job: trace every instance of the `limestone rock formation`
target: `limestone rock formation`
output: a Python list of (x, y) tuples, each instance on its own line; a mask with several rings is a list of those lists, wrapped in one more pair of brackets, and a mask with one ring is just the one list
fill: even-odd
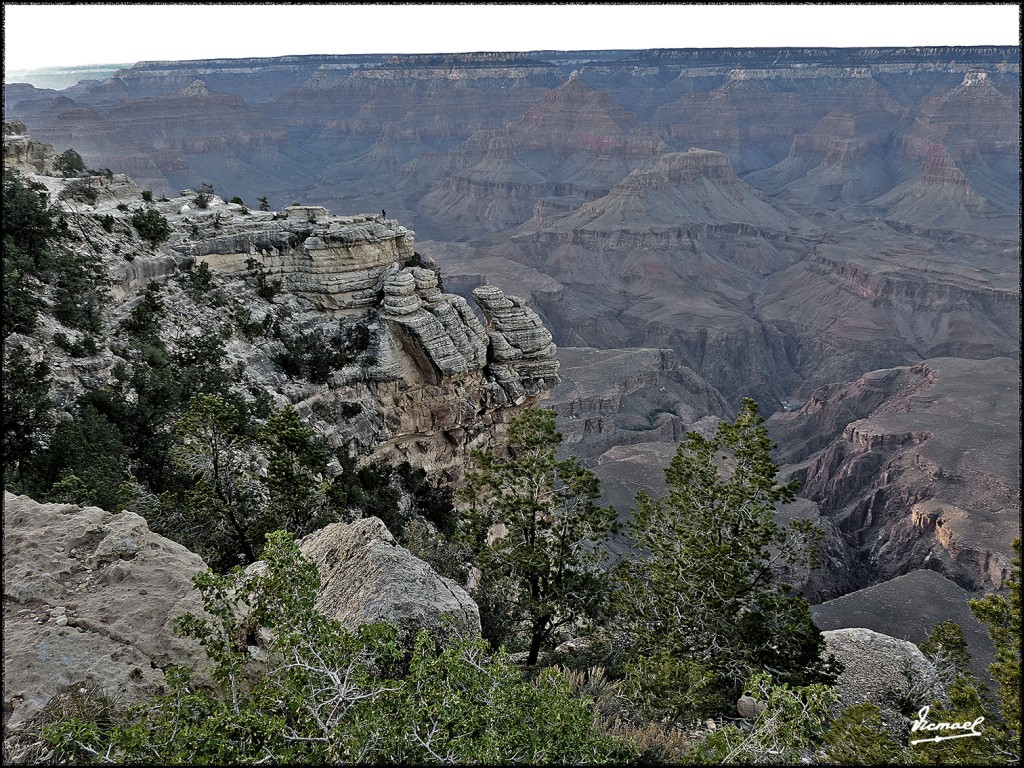
[[(199, 234), (173, 236), (168, 247), (184, 262), (206, 261), (218, 276), (238, 281), (254, 267), (282, 285), (282, 300), (320, 326), (331, 316), (367, 327), (370, 352), (360, 367), (341, 370), (332, 385), (336, 397), (360, 402), (364, 421), (325, 424), (336, 444), (353, 441), (380, 457), (398, 462), (405, 461), (453, 479), (459, 476), (465, 451), (501, 441), (503, 425), (516, 409), (536, 402), (560, 382), (553, 338), (536, 314), (521, 300), (490, 286), (474, 297), (488, 323), (486, 328), (463, 297), (441, 292), (436, 271), (415, 264), (414, 233), (393, 220), (374, 215), (334, 216), (321, 206), (288, 206), (284, 219), (268, 213), (242, 215), (216, 197), (209, 211), (174, 212), (175, 200), (167, 204), (171, 221), (193, 227)], [(323, 393), (312, 393), (323, 404)]]
[(909, 718), (903, 713), (918, 711), (920, 707), (944, 695), (935, 667), (913, 643), (864, 628), (849, 628), (822, 632), (827, 652), (832, 654), (845, 666), (834, 688), (839, 698), (836, 710), (863, 702), (873, 703), (881, 709), (883, 722), (895, 738), (905, 738), (908, 731)]
[(519, 405), (527, 399), (557, 386), (559, 364), (555, 357), (555, 347), (551, 333), (532, 309), (519, 296), (507, 295), (494, 286), (482, 286), (473, 290), (473, 297), (486, 318), (489, 343), (488, 366), (501, 390), (492, 389), (495, 399)]
[(377, 279), (382, 272), (396, 262), (407, 262), (413, 257), (413, 233), (395, 222), (371, 215), (330, 216), (323, 207), (290, 206), (282, 220), (271, 214), (226, 218), (231, 209), (214, 205), (208, 212), (193, 209), (180, 219), (187, 224), (209, 223), (220, 213), (216, 226), (208, 235), (172, 241), (172, 248), (197, 262), (206, 260), (214, 270), (226, 274), (245, 274), (249, 260), (255, 259), (268, 274), (282, 281), (282, 290), (306, 298), (326, 311), (364, 311), (377, 303)]
[[(265, 389), (281, 405), (291, 402), (334, 448), (347, 447), (349, 454), (420, 466), (440, 480), (457, 480), (468, 450), (501, 445), (506, 421), (520, 409), (536, 403), (558, 383), (558, 363), (550, 332), (521, 299), (508, 299), (496, 287), (479, 300), (488, 329), (465, 298), (441, 291), (438, 275), (413, 249), (414, 233), (382, 213), (335, 217), (324, 206), (295, 204), (281, 212), (255, 211), (207, 192), (203, 206), (196, 205), (197, 191), (186, 188), (172, 198), (144, 201), (141, 188), (121, 173), (110, 179), (83, 178), (74, 183), (92, 185), (96, 199), (78, 200), (69, 212), (82, 236), (72, 247), (100, 256), (111, 279), (108, 321), (112, 330), (132, 310), (137, 292), (154, 279), (165, 287), (165, 340), (174, 349), (204, 328), (223, 327), (225, 320), (245, 318), (246, 329), (224, 347), (251, 392)], [(56, 371), (63, 402), (72, 402), (85, 386), (111, 384), (114, 369), (124, 362), (110, 349), (101, 349), (93, 359), (74, 358), (46, 339), (18, 339)], [(296, 338), (314, 339), (318, 336), (337, 351), (330, 380), (317, 386), (283, 374), (278, 364)], [(167, 219), (172, 233), (166, 242), (155, 247), (140, 240), (130, 218), (143, 204)], [(211, 304), (187, 289), (188, 274), (205, 261), (214, 277), (217, 299)], [(62, 198), (68, 180), (33, 174), (57, 205), (70, 205)], [(44, 319), (44, 337), (68, 331)]]
[(111, 513), (95, 507), (40, 503), (5, 491), (3, 516), (4, 714), (5, 732), (23, 727), (62, 686), (86, 683), (127, 704), (139, 702), (163, 690), (165, 669), (174, 664), (198, 670), (200, 682), (206, 658), (197, 641), (174, 636), (172, 629), (177, 617), (187, 612), (202, 614), (202, 604), (190, 581), (193, 575), (207, 568), (201, 558), (178, 544), (151, 532), (145, 520), (131, 512)]
[(380, 621), (392, 622), (408, 633), (423, 628), (436, 632), (452, 631), (472, 635), (481, 634), (479, 610), (467, 593), (455, 582), (436, 573), (425, 563), (400, 546), (378, 518), (365, 518), (350, 524), (335, 523), (307, 536), (300, 543), (301, 552), (317, 565), (321, 580), (316, 603), (318, 609), (355, 631), (360, 625)]
[(25, 173), (51, 173), (53, 169), (53, 164), (57, 157), (57, 153), (53, 146), (37, 141), (28, 135), (24, 122), (3, 122), (3, 155), (4, 167), (10, 167)]

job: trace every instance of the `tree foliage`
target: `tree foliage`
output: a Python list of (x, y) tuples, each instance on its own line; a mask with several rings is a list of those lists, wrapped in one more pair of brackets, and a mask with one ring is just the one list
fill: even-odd
[(1021, 541), (1019, 537), (1013, 542), (1014, 556), (1012, 563), (1012, 573), (1006, 584), (1007, 591), (1006, 595), (990, 594), (981, 599), (971, 601), (969, 605), (976, 618), (987, 626), (996, 651), (996, 659), (989, 669), (992, 676), (1000, 686), (997, 696), (1001, 714), (1012, 741), (1015, 735), (1019, 741), (1021, 733), (1021, 567)]
[(461, 496), (464, 506), (463, 535), (475, 556), (474, 563), (482, 574), (473, 594), (479, 602), (487, 636), (496, 647), (522, 631), (528, 641), (528, 664), (535, 664), (543, 646), (550, 645), (557, 629), (600, 616), (607, 608), (608, 580), (603, 566), (604, 546), (617, 527), (615, 510), (598, 506), (599, 480), (574, 458), (560, 460), (555, 456), (562, 437), (555, 429), (555, 413), (549, 409), (530, 408), (509, 422), (507, 457), (499, 457), (491, 450), (473, 453), (474, 468), (468, 472)]
[[(490, 656), (481, 640), (454, 638), (439, 646), (425, 631), (418, 635), (412, 648), (401, 647), (397, 628), (386, 624), (367, 625), (354, 634), (314, 609), (318, 578), (315, 566), (303, 557), (289, 535), (269, 535), (264, 553), (266, 568), (257, 573), (199, 574), (194, 581), (204, 600), (205, 616), (186, 615), (178, 622), (179, 633), (198, 639), (205, 649), (219, 691), (197, 690), (182, 670), (168, 674), (168, 692), (104, 725), (82, 717), (50, 725), (44, 733), (60, 759), (156, 764), (331, 763), (587, 763), (621, 761), (633, 755), (627, 744), (596, 732), (590, 701), (573, 696), (564, 677), (551, 670), (529, 683), (504, 655)], [(257, 630), (266, 639), (262, 655), (249, 652)]]
[(149, 242), (153, 247), (168, 239), (171, 233), (171, 229), (167, 219), (154, 208), (138, 208), (132, 213), (131, 222), (141, 238)]
[(681, 714), (702, 700), (713, 709), (715, 695), (708, 700), (701, 691), (715, 691), (721, 708), (731, 707), (746, 680), (755, 673), (768, 672), (781, 683), (804, 684), (828, 678), (820, 656), (825, 643), (811, 618), (807, 602), (778, 581), (788, 567), (812, 561), (817, 534), (808, 520), (796, 521), (781, 529), (774, 516), (777, 505), (794, 499), (797, 483), (777, 484), (771, 444), (755, 403), (746, 398), (735, 423), (721, 422), (712, 439), (690, 432), (666, 470), (669, 493), (658, 500), (641, 493), (629, 527), (637, 548), (647, 555), (622, 563), (618, 599), (622, 622), (620, 639), (628, 645), (627, 657), (637, 683), (657, 705)]
[[(981, 765), (1020, 765), (1021, 715), (1021, 542), (1018, 538), (1013, 544), (1015, 554), (1012, 564), (1012, 573), (1006, 584), (1006, 594), (992, 594), (969, 602), (970, 609), (982, 623), (986, 624), (996, 650), (996, 658), (989, 668), (990, 673), (999, 686), (993, 702), (986, 689), (966, 672), (966, 665), (951, 687), (946, 700), (932, 702), (928, 716), (931, 722), (965, 723), (984, 719), (978, 729), (982, 736), (915, 745), (910, 748), (910, 758), (914, 763), (937, 764)], [(960, 643), (953, 632), (953, 642), (944, 644), (957, 649)], [(945, 638), (951, 634), (946, 626)]]
[(57, 174), (64, 177), (74, 177), (86, 171), (86, 166), (80, 154), (73, 149), (69, 149), (59, 155), (54, 162), (54, 169)]
[(160, 514), (153, 522), (154, 529), (194, 549), (219, 571), (259, 559), (265, 534), (280, 528), (301, 537), (346, 516), (348, 499), (342, 480), (336, 484), (327, 477), (328, 452), (290, 406), (273, 414), (260, 426), (251, 425), (239, 403), (213, 394), (199, 393), (192, 397), (176, 426), (169, 455), (176, 469), (191, 480), (187, 485), (163, 495)]
[(66, 231), (59, 225), (59, 216), (47, 205), (45, 189), (25, 182), (11, 169), (4, 169), (2, 202), (3, 220), (3, 297), (2, 318), (4, 339), (12, 332), (29, 333), (36, 327), (38, 313), (43, 305), (42, 297), (43, 287), (54, 278), (60, 241)]
[(41, 447), (42, 439), (54, 424), (54, 403), (49, 394), (52, 383), (50, 376), (51, 370), (45, 361), (33, 361), (25, 348), (20, 345), (6, 345), (4, 349), (3, 370), (3, 428), (2, 445), (5, 482), (24, 482), (26, 468)]

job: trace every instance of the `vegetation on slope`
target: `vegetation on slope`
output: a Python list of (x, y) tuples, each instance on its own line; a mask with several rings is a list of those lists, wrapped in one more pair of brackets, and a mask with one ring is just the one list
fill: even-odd
[[(953, 626), (936, 629), (925, 649), (950, 671), (950, 696), (932, 704), (932, 720), (985, 720), (985, 738), (911, 747), (882, 735), (878, 708), (859, 704), (834, 717), (834, 674), (805, 600), (786, 586), (786, 569), (812, 560), (816, 532), (805, 522), (780, 530), (772, 513), (796, 492), (792, 484), (777, 485), (771, 445), (753, 400), (710, 438), (689, 434), (666, 472), (671, 492), (661, 500), (639, 496), (629, 531), (644, 555), (613, 570), (603, 546), (616, 528), (616, 510), (600, 507), (598, 479), (573, 458), (561, 458), (553, 411), (528, 409), (510, 423), (508, 454), (477, 453), (457, 500), (413, 467), (358, 466), (346, 450), (329, 450), (292, 407), (274, 409), (266, 392), (245, 391), (224, 350), (232, 335), (277, 337), (285, 348), (280, 368), (316, 382), (367, 350), (359, 329), (339, 328), (336, 336), (287, 335), (269, 312), (261, 323), (239, 314), (209, 334), (183, 334), (169, 343), (165, 290), (151, 282), (116, 329), (105, 321), (105, 275), (88, 248), (68, 248), (78, 235), (38, 189), (7, 172), (4, 181), (4, 485), (39, 499), (135, 509), (158, 531), (200, 553), (213, 568), (195, 581), (213, 621), (185, 616), (178, 630), (203, 641), (220, 688), (199, 689), (182, 670), (170, 673), (168, 693), (126, 712), (97, 692), (61, 694), (41, 722), (52, 758), (76, 762), (223, 763), (270, 762), (873, 762), (998, 763), (1020, 761), (1020, 548), (1008, 597), (992, 596), (971, 605), (996, 642), (997, 703), (966, 675), (961, 636)], [(375, 514), (408, 546), (449, 577), (472, 581), (487, 640), (420, 636), (409, 646), (386, 624), (349, 633), (312, 608), (318, 577), (291, 541), (332, 521)], [(87, 386), (74, 401), (60, 406), (52, 398), (52, 370), (20, 340), (52, 320), (82, 338), (55, 342), (88, 356), (101, 344), (121, 357), (111, 384)], [(185, 282), (194, 299), (214, 307), (215, 276), (201, 264)], [(747, 722), (727, 723), (742, 692), (761, 703), (761, 713)], [(251, 655), (240, 629), (266, 631), (265, 655)], [(148, 216), (138, 234), (155, 244), (167, 234)], [(272, 302), (275, 286), (252, 269), (257, 294)], [(269, 570), (247, 576), (237, 567), (263, 558)], [(566, 635), (587, 640), (568, 651), (559, 644)], [(714, 731), (694, 726), (710, 716), (720, 724)]]

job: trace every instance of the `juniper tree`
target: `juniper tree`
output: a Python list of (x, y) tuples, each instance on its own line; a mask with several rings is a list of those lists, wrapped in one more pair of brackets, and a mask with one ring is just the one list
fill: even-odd
[(641, 689), (661, 707), (677, 711), (729, 705), (752, 674), (765, 671), (781, 683), (804, 684), (818, 680), (826, 673), (819, 659), (824, 643), (810, 615), (808, 603), (778, 579), (789, 567), (812, 562), (817, 534), (809, 520), (797, 520), (783, 530), (773, 517), (777, 505), (794, 500), (798, 483), (776, 484), (778, 468), (770, 456), (774, 449), (754, 401), (745, 398), (735, 423), (721, 422), (712, 439), (691, 431), (665, 471), (670, 491), (658, 500), (641, 493), (628, 528), (641, 555), (622, 564), (617, 595), (629, 668)]
[(461, 531), (475, 555), (474, 565), (480, 570), (480, 580), (472, 592), (480, 604), (485, 635), (496, 647), (517, 633), (524, 633), (528, 642), (528, 664), (536, 664), (541, 648), (550, 643), (559, 628), (599, 616), (607, 607), (608, 579), (603, 564), (607, 539), (617, 528), (615, 510), (598, 506), (599, 479), (574, 458), (559, 459), (555, 456), (562, 438), (555, 428), (555, 413), (548, 409), (530, 408), (509, 422), (507, 456), (501, 458), (491, 450), (473, 453), (474, 465), (459, 496), (466, 509)]

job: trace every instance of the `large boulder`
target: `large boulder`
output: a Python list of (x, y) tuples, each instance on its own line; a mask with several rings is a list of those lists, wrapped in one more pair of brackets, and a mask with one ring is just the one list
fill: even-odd
[(339, 523), (330, 525), (305, 537), (300, 544), (301, 552), (316, 564), (322, 582), (317, 598), (317, 608), (353, 631), (364, 624), (382, 621), (394, 623), (407, 634), (422, 628), (439, 632), (446, 631), (446, 616), (451, 618), (450, 628), (462, 634), (480, 635), (481, 627), (478, 607), (465, 590), (452, 580), (439, 575), (427, 564), (400, 546), (381, 520), (372, 516), (349, 524)]
[(207, 568), (202, 559), (182, 546), (150, 531), (145, 520), (132, 512), (111, 513), (95, 507), (38, 503), (29, 498), (5, 492), (3, 518), (3, 650), (3, 697), (5, 733), (9, 734), (23, 727), (61, 687), (83, 685), (129, 703), (140, 702), (163, 690), (165, 669), (172, 665), (190, 666), (203, 679), (204, 654), (197, 641), (178, 637), (172, 632), (176, 618), (187, 612), (202, 614), (202, 604), (191, 583), (193, 575)]
[(864, 628), (848, 628), (822, 632), (827, 653), (831, 653), (845, 666), (835, 686), (841, 708), (864, 702), (875, 704), (880, 708), (883, 721), (894, 736), (903, 737), (908, 733), (909, 718), (923, 706), (945, 695), (935, 667), (913, 643)]

